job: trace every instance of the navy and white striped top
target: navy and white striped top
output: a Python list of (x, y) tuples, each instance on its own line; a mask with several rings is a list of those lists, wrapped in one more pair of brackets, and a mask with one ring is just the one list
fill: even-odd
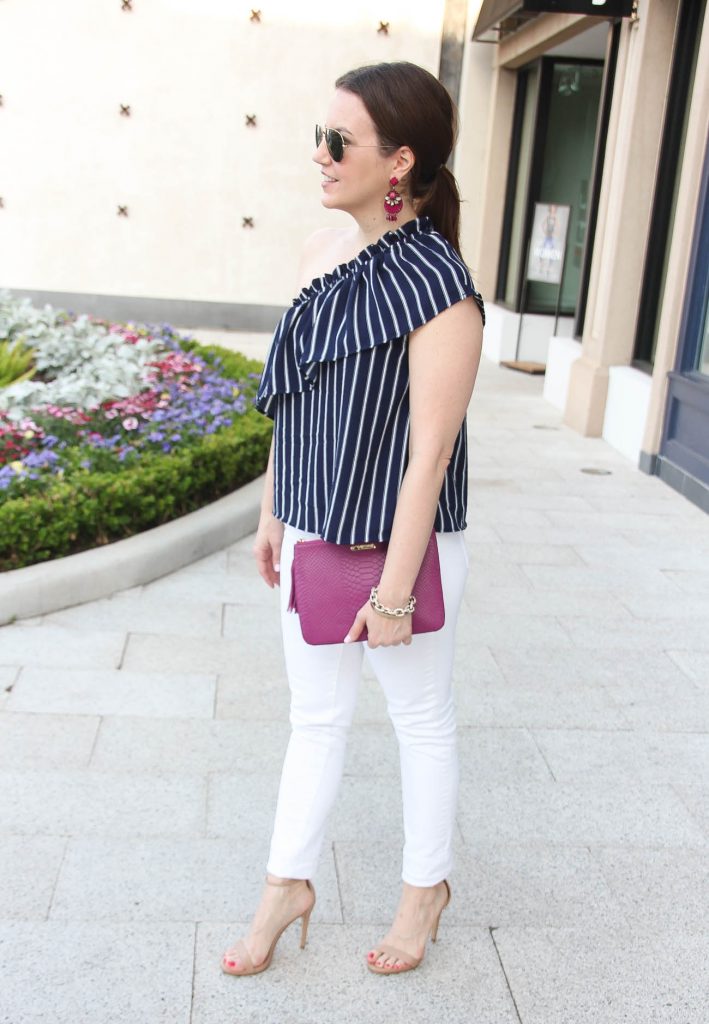
[[(398, 493), (408, 460), (409, 418), (408, 334), (459, 300), (473, 295), (484, 317), (484, 306), (464, 262), (425, 216), (390, 231), (350, 260), (304, 287), (278, 324), (259, 387), (255, 406), (274, 420), (274, 515), (283, 522), (336, 543), (356, 543), (389, 539)], [(455, 442), (438, 503), (434, 529), (444, 532), (463, 530), (466, 525), (467, 490), (467, 443), (465, 420)]]

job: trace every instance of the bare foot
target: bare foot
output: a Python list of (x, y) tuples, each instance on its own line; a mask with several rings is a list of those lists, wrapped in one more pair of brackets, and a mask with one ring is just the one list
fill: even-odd
[[(275, 876), (267, 875), (271, 883), (265, 885), (248, 934), (244, 941), (254, 967), (261, 965), (266, 959), (276, 936), (286, 924), (295, 920), (307, 911), (313, 903), (313, 895), (305, 880), (292, 880), (292, 884), (282, 884), (290, 880), (279, 879)], [(235, 973), (249, 965), (241, 963), (236, 947), (230, 947), (224, 954), (224, 964)]]
[(449, 900), (449, 891), (444, 881), (432, 887), (417, 887), (404, 883), (399, 906), (392, 927), (383, 940), (369, 952), (367, 959), (370, 965), (381, 967), (395, 971), (408, 966), (404, 961), (388, 955), (380, 948), (387, 945), (393, 946), (410, 956), (412, 961), (420, 960), (423, 956), (427, 939), (439, 914)]

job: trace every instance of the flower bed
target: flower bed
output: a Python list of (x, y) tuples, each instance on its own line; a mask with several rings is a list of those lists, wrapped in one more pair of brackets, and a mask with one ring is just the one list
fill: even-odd
[(34, 350), (35, 376), (0, 390), (0, 569), (17, 568), (121, 539), (194, 510), (225, 495), (265, 470), (271, 431), (270, 422), (252, 408), (261, 364), (226, 350), (201, 346), (189, 336), (181, 336), (169, 325), (116, 324), (87, 317), (74, 318), (46, 307), (42, 313), (0, 292), (0, 338), (29, 345)]

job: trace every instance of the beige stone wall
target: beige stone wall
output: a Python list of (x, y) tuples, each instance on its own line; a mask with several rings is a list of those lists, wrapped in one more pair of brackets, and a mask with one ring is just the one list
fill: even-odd
[(488, 256), (482, 243), (490, 210), (486, 197), (486, 173), (490, 161), (492, 94), (495, 84), (493, 65), (495, 46), (472, 41), (472, 34), (482, 0), (473, 0), (469, 3), (460, 93), (458, 102), (460, 130), (455, 155), (454, 170), (461, 193), (461, 246), (464, 256), (474, 275), (476, 284), (487, 298), (490, 294), (495, 280), (490, 278)]
[[(345, 217), (322, 210), (317, 170), (312, 161), (314, 121), (322, 119), (336, 76), (353, 66), (381, 60), (410, 59), (437, 74), (444, 1), (368, 0), (339, 4), (317, 0), (269, 0), (263, 3), (261, 23), (250, 23), (251, 4), (230, 0), (134, 0), (131, 14), (121, 11), (121, 0), (4, 0), (0, 5), (0, 62), (4, 103), (0, 110), (0, 193), (5, 203), (0, 212), (0, 287), (247, 303), (286, 304), (293, 294), (295, 265), (302, 240), (311, 230)], [(257, 114), (257, 128), (245, 128), (245, 114)], [(382, 18), (390, 22), (389, 35), (376, 32)], [(242, 216), (253, 216), (255, 228), (242, 229)], [(118, 115), (121, 102), (131, 105), (130, 118)], [(117, 217), (118, 203), (128, 205), (129, 217)]]
[(643, 5), (638, 23), (624, 22), (622, 27), (590, 280), (581, 358), (572, 366), (564, 422), (586, 435), (599, 436), (602, 431), (608, 383), (608, 366), (629, 364), (631, 360), (664, 116), (678, 4), (678, 0), (654, 0)]

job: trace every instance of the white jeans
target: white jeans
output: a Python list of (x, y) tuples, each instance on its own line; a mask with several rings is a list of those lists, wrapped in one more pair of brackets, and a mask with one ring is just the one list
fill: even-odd
[[(291, 734), (283, 768), (267, 871), (279, 877), (312, 879), (316, 870), (328, 818), (342, 775), (348, 729), (353, 717), (363, 657), (367, 658), (383, 690), (399, 744), (404, 821), (403, 881), (416, 886), (433, 886), (449, 875), (452, 865), (452, 842), (458, 786), (458, 767), (452, 683), (455, 626), (469, 565), (463, 532), (437, 534), (446, 616), (443, 630), (414, 636), (410, 645), (370, 650), (362, 641), (348, 645), (310, 646), (303, 640), (297, 615), (287, 611), (294, 543), (300, 538), (312, 539), (314, 535), (286, 526), (281, 557), (281, 614), (285, 658), (291, 693)], [(378, 777), (374, 764), (372, 778)]]

